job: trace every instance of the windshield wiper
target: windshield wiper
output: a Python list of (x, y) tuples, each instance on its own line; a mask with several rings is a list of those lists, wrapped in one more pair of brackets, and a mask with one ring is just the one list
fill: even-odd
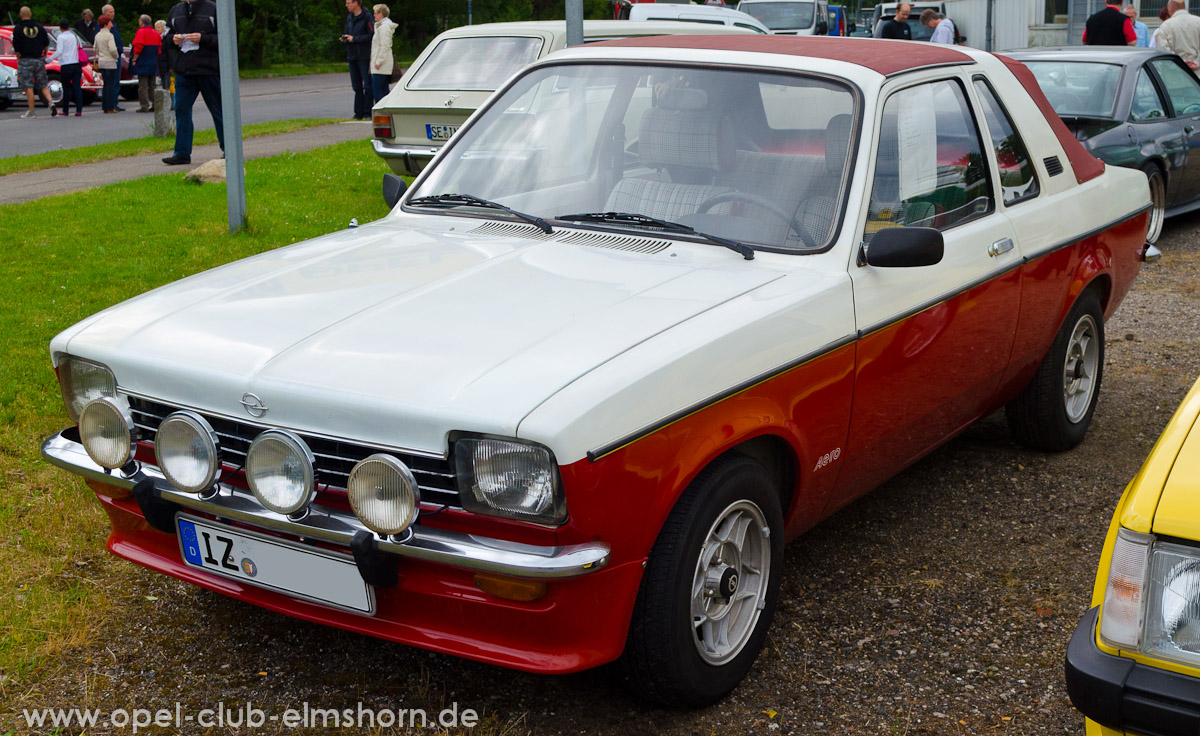
[(515, 210), (505, 205), (468, 194), (445, 193), (441, 194), (420, 197), (409, 200), (406, 204), (419, 206), (442, 205), (469, 205), (501, 210), (538, 227), (545, 233), (549, 234), (553, 233), (552, 227), (542, 218)]
[(687, 225), (660, 219), (637, 213), (619, 212), (600, 212), (559, 215), (553, 219), (559, 220), (604, 223), (652, 228), (695, 235), (709, 242), (732, 250), (743, 256), (744, 260), (753, 260), (755, 251), (750, 247), (737, 241), (701, 232)]

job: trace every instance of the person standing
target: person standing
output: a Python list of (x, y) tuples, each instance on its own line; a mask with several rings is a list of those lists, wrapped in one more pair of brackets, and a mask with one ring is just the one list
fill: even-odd
[(1184, 0), (1168, 0), (1166, 8), (1172, 15), (1163, 23), (1158, 32), (1158, 47), (1166, 51), (1178, 54), (1195, 73), (1200, 67), (1200, 17), (1189, 14)]
[(162, 40), (170, 55), (171, 67), (175, 75), (176, 111), (176, 135), (173, 155), (161, 160), (168, 165), (190, 164), (194, 129), (192, 117), (192, 108), (198, 95), (202, 95), (206, 106), (212, 116), (220, 146), (224, 152), (224, 137), (218, 50), (217, 8), (213, 0), (181, 0), (168, 13), (166, 33)]
[(1170, 16), (1170, 11), (1165, 5), (1159, 12), (1160, 27), (1156, 28), (1150, 38), (1149, 48), (1158, 48), (1157, 38), (1161, 29), (1161, 24), (1167, 20)]
[(352, 88), (355, 94), (354, 103), (354, 120), (367, 120), (370, 116), (370, 102), (372, 96), (370, 88), (370, 62), (373, 31), (371, 16), (363, 9), (359, 0), (345, 0), (347, 16), (341, 40), (346, 46)]
[[(69, 114), (71, 101), (74, 100), (76, 108), (76, 116), (82, 116), (82, 69), (79, 37), (72, 33), (69, 20), (64, 18), (59, 21), (60, 34), (57, 39), (56, 49), (46, 62), (57, 61), (60, 66), (60, 79), (62, 86), (62, 116)], [(56, 114), (52, 106), (52, 117)]]
[(14, 26), (12, 32), (12, 42), (17, 60), (18, 83), (25, 90), (28, 108), (27, 112), (21, 115), (21, 119), (30, 119), (38, 117), (34, 111), (35, 96), (38, 90), (51, 108), (52, 117), (56, 111), (49, 91), (44, 56), (49, 44), (49, 37), (42, 25), (32, 19), (32, 13), (30, 7), (20, 7), (19, 12), (20, 20)]
[(117, 108), (117, 99), (119, 88), (119, 54), (112, 30), (112, 19), (107, 15), (101, 15), (98, 22), (100, 29), (95, 38), (93, 47), (96, 58), (96, 65), (100, 70), (103, 86), (101, 95), (102, 111), (107, 114), (119, 112)]
[(947, 18), (941, 17), (937, 11), (932, 9), (924, 9), (919, 18), (921, 24), (933, 30), (929, 42), (950, 45), (955, 45), (956, 30), (952, 21)]
[(158, 71), (158, 59), (160, 52), (161, 36), (153, 29), (151, 16), (143, 14), (139, 19), (140, 26), (132, 42), (131, 60), (132, 71), (138, 78), (139, 113), (153, 112), (153, 98), (156, 78)]
[(171, 74), (166, 46), (161, 41), (162, 37), (165, 36), (167, 28), (165, 20), (160, 19), (154, 22), (154, 27), (156, 32), (160, 38), (160, 52), (158, 56), (158, 67), (159, 83), (162, 88), (168, 90), (171, 96), (171, 110), (174, 110), (174, 106), (175, 94), (170, 80)]
[(375, 29), (371, 44), (371, 74), (373, 102), (378, 103), (389, 91), (389, 83), (394, 65), (392, 46), (396, 24), (389, 19), (390, 10), (386, 4), (378, 4), (373, 7)]
[[(111, 30), (116, 48), (117, 58), (117, 90), (119, 93), (119, 88), (121, 76), (122, 58), (125, 49), (122, 38), (116, 19), (114, 5), (107, 4), (102, 7), (102, 15), (106, 15), (110, 18), (111, 24)], [(120, 112), (125, 110), (119, 104), (119, 96), (114, 96), (114, 110)]]
[(1135, 46), (1140, 47), (1149, 47), (1150, 35), (1148, 27), (1146, 24), (1138, 20), (1138, 12), (1136, 7), (1132, 4), (1126, 4), (1122, 11), (1130, 20), (1134, 29), (1137, 39)]
[(84, 9), (81, 14), (81, 18), (75, 22), (74, 29), (86, 43), (93, 44), (95, 36), (99, 29), (98, 24), (94, 17), (93, 12), (89, 9)]
[(1125, 45), (1134, 46), (1137, 42), (1137, 37), (1130, 18), (1123, 14), (1120, 9), (1123, 0), (1105, 0), (1105, 7), (1088, 18), (1086, 22), (1082, 42), (1086, 45), (1112, 45), (1121, 46)]
[(892, 19), (883, 24), (881, 34), (881, 38), (899, 40), (911, 40), (911, 30), (907, 22), (911, 12), (911, 5), (906, 2), (901, 2), (897, 7), (897, 11)]

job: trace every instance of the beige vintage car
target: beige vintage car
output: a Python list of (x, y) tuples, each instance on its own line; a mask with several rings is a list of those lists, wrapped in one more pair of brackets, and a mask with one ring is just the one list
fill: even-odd
[[(373, 107), (374, 149), (401, 176), (414, 176), (421, 172), (445, 142), (490, 95), (522, 67), (566, 46), (566, 25), (564, 20), (483, 24), (460, 27), (442, 33), (430, 43), (391, 92)], [(742, 34), (754, 34), (752, 30), (731, 26), (692, 22), (658, 21), (599, 20), (583, 22), (585, 43), (636, 36)]]

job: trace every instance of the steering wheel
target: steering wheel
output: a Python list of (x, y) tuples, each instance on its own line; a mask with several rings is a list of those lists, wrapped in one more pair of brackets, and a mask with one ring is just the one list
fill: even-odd
[(795, 232), (800, 239), (807, 248), (816, 249), (818, 245), (801, 222), (787, 212), (777, 204), (763, 197), (745, 192), (732, 191), (712, 196), (700, 204), (697, 209), (697, 213), (705, 213), (713, 207), (724, 202), (740, 201), (755, 205), (768, 211), (786, 223), (791, 231)]

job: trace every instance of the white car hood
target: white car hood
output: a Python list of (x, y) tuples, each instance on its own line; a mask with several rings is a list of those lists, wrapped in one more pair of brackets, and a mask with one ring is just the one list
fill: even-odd
[(444, 452), (447, 433), (455, 429), (515, 436), (520, 420), (553, 394), (591, 370), (662, 331), (781, 276), (718, 247), (677, 246), (649, 255), (545, 240), (473, 233), (487, 221), (446, 217), (394, 218), (243, 260), (157, 289), (106, 311), (62, 333), (51, 348), (111, 366), (123, 390), (252, 422), (239, 403), (246, 391), (258, 395), (269, 411), (259, 422), (410, 449)]

